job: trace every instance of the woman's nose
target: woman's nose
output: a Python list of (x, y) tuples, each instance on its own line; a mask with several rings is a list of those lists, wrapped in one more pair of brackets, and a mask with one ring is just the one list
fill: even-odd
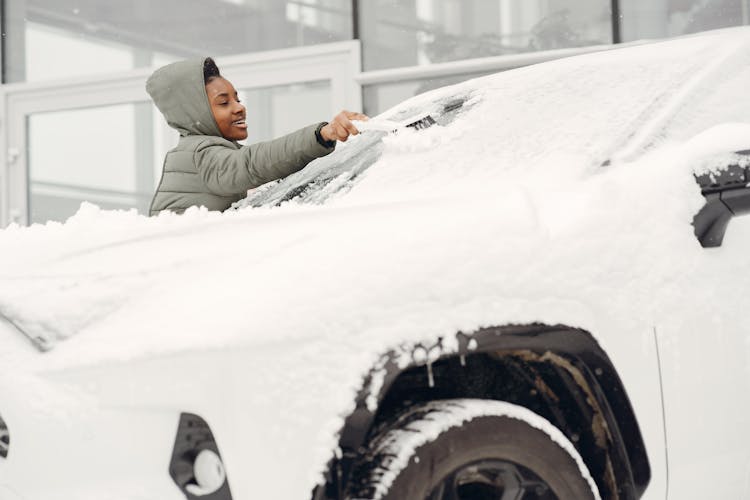
[(236, 102), (234, 103), (233, 112), (235, 113), (244, 112), (245, 110), (245, 106), (241, 103), (240, 102)]

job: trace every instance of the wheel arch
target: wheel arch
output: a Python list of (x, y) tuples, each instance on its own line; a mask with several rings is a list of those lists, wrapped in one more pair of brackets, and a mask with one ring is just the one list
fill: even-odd
[(502, 400), (521, 405), (548, 419), (573, 442), (586, 463), (604, 498), (639, 499), (650, 480), (650, 467), (639, 427), (624, 387), (611, 361), (594, 337), (587, 331), (562, 325), (533, 324), (483, 328), (469, 334), (459, 332), (451, 344), (440, 339), (429, 347), (422, 344), (401, 346), (384, 354), (367, 375), (356, 399), (356, 409), (346, 418), (339, 440), (339, 453), (330, 461), (325, 485), (320, 485), (313, 494), (315, 500), (341, 498), (353, 464), (369, 438), (409, 405), (431, 400), (467, 397)]

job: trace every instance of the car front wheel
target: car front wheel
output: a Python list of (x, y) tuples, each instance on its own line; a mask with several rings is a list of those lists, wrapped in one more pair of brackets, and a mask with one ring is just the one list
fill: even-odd
[(353, 469), (346, 498), (350, 499), (501, 500), (512, 499), (535, 500), (570, 500), (599, 499), (597, 488), (580, 456), (567, 438), (549, 422), (526, 408), (500, 401), (469, 399), (453, 399), (431, 402), (413, 407), (401, 415), (390, 425), (372, 438), (367, 449)]

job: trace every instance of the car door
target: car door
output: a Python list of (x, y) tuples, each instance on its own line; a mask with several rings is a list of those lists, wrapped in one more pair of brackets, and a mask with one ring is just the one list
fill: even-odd
[[(750, 251), (750, 215), (735, 215), (729, 210), (728, 226), (722, 240), (710, 242), (713, 246), (696, 246), (691, 268), (683, 271), (690, 276), (688, 289), (682, 291), (679, 300), (685, 301), (681, 317), (661, 318), (656, 327), (661, 363), (669, 473), (669, 499), (704, 498), (750, 498), (750, 357), (750, 277), (750, 263), (747, 256)], [(750, 200), (750, 191), (745, 178), (723, 185), (718, 179), (731, 170), (721, 168), (713, 178), (713, 190), (729, 198)], [(735, 214), (740, 214), (743, 210), (734, 208)]]

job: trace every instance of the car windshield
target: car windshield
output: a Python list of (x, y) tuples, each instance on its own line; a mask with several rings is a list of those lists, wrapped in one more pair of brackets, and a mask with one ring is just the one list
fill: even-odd
[(429, 114), (438, 124), (416, 134), (368, 131), (339, 146), (333, 154), (313, 162), (298, 173), (255, 190), (234, 208), (278, 205), (288, 201), (317, 204), (345, 198), (355, 203), (396, 199), (413, 199), (423, 196), (450, 196), (464, 186), (508, 185), (513, 182), (527, 182), (535, 175), (546, 177), (562, 171), (559, 165), (575, 165), (588, 175), (610, 165), (627, 164), (665, 144), (685, 141), (709, 128), (726, 123), (746, 123), (750, 114), (750, 98), (745, 90), (750, 76), (750, 52), (744, 38), (728, 31), (554, 61), (491, 75), (414, 97), (381, 116), (406, 125)]
[[(341, 146), (331, 154), (311, 162), (306, 168), (279, 181), (269, 183), (251, 191), (247, 198), (239, 201), (232, 207), (236, 209), (247, 207), (272, 206), (291, 200), (296, 202), (318, 204), (323, 203), (333, 195), (346, 192), (355, 184), (360, 176), (380, 158), (384, 148), (383, 138), (390, 133), (399, 133), (376, 130), (367, 130), (349, 143)], [(433, 125), (446, 126), (475, 104), (469, 92), (461, 95), (444, 97), (426, 106), (412, 107), (401, 109), (391, 116), (389, 120), (417, 129), (426, 128)]]

